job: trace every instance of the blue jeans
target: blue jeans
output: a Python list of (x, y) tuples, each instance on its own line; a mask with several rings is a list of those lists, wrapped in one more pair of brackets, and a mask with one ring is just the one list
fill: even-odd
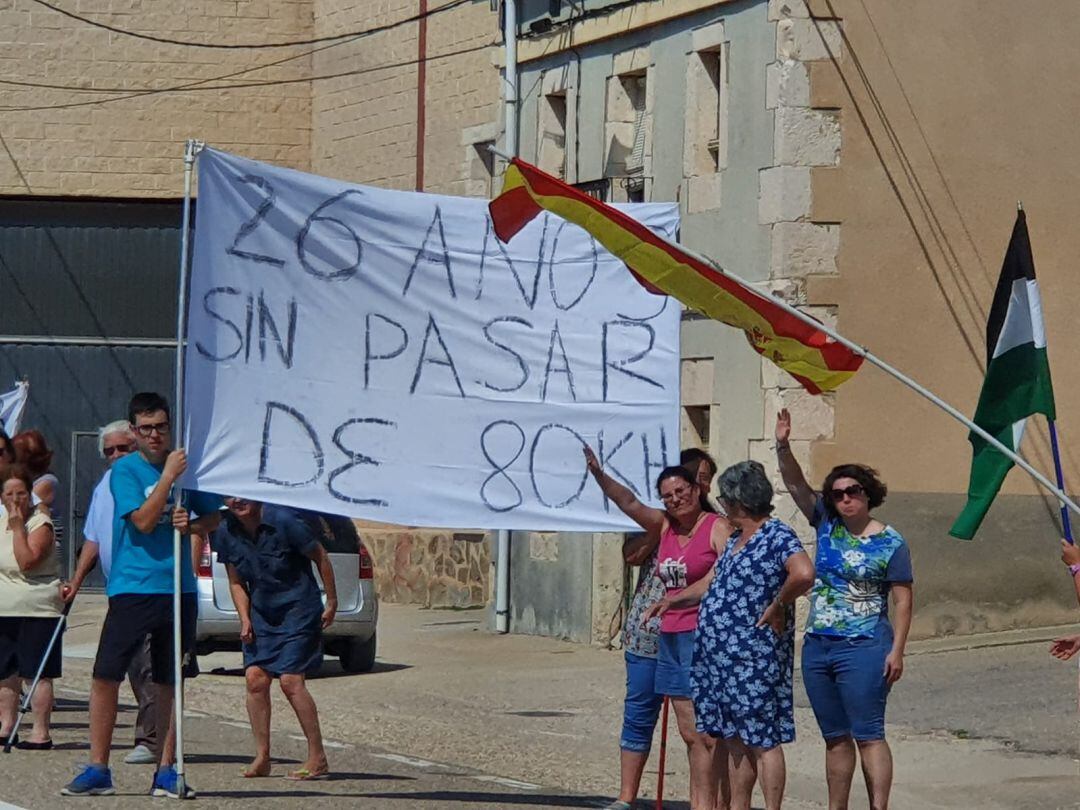
[(872, 637), (834, 637), (809, 633), (805, 637), (802, 655), (802, 673), (804, 685), (823, 737), (827, 740), (849, 736), (860, 742), (885, 739), (885, 716), (887, 696), (890, 688), (884, 677), (884, 663), (893, 643), (893, 631), (887, 620), (880, 620)]
[(691, 698), (690, 675), (694, 646), (695, 630), (677, 632), (661, 632), (656, 667), (656, 674), (654, 690), (662, 696)]
[(624, 750), (641, 753), (649, 752), (663, 697), (654, 691), (656, 659), (625, 652), (626, 670), (626, 695), (624, 703), (624, 715), (620, 746)]

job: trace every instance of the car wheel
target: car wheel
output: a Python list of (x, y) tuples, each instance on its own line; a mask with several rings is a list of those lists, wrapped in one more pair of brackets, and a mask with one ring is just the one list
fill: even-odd
[(343, 646), (340, 653), (340, 660), (342, 667), (346, 672), (355, 673), (363, 673), (370, 672), (374, 667), (376, 656), (376, 636), (374, 633), (368, 640), (364, 641), (353, 639)]

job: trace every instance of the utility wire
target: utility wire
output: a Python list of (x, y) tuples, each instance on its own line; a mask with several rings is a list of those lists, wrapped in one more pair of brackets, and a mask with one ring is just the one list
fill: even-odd
[(196, 88), (212, 82), (222, 81), (308, 57), (314, 54), (357, 41), (363, 37), (356, 36), (327, 44), (296, 54), (224, 74), (173, 86), (159, 87), (92, 87), (25, 81), (10, 79), (0, 79), (0, 85), (6, 85), (79, 92), (125, 93), (133, 95), (160, 92), (174, 92)]
[(394, 29), (402, 25), (409, 24), (464, 5), (472, 0), (454, 0), (443, 6), (393, 22), (371, 28), (320, 37), (298, 40), (244, 44), (240, 43), (211, 43), (176, 39), (158, 36), (125, 29), (89, 18), (63, 8), (45, 0), (31, 0), (36, 3), (55, 12), (85, 24), (114, 33), (135, 38), (163, 44), (191, 47), (217, 49), (266, 49), (318, 44), (351, 37), (368, 36)]
[(361, 37), (355, 37), (334, 42), (290, 56), (242, 69), (229, 73), (164, 88), (142, 87), (114, 87), (104, 88), (25, 81), (10, 79), (0, 79), (0, 85), (6, 85), (78, 92), (92, 92), (138, 94), (160, 92), (173, 92), (195, 88), (213, 82), (221, 81), (301, 59), (317, 53), (357, 41)]
[(238, 89), (258, 87), (278, 86), (348, 77), (414, 65), (422, 61), (429, 62), (484, 50), (498, 44), (497, 42), (489, 42), (481, 45), (427, 57), (423, 60), (415, 59), (330, 74), (289, 79), (244, 82), (229, 84), (203, 84), (220, 79), (207, 79), (202, 82), (137, 92), (111, 98), (61, 104), (13, 107), (0, 107), (0, 112), (40, 111), (100, 105), (132, 98), (170, 93), (212, 90)]

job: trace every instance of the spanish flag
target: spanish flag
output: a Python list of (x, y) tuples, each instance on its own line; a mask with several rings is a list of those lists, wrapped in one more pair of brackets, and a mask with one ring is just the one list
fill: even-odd
[(744, 331), (751, 346), (799, 381), (812, 394), (834, 390), (859, 370), (862, 357), (778, 306), (774, 300), (742, 285), (726, 274), (689, 255), (617, 209), (604, 204), (528, 164), (514, 159), (507, 169), (502, 194), (489, 204), (496, 236), (507, 242), (544, 208), (587, 231), (611, 253), (620, 259), (649, 291), (671, 295), (691, 309)]

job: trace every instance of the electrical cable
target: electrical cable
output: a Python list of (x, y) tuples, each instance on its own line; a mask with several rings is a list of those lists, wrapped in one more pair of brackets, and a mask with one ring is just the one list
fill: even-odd
[[(553, 21), (550, 27), (545, 30), (532, 32), (521, 35), (520, 39), (535, 39), (550, 36), (555, 30), (571, 28), (578, 23), (591, 19), (604, 16), (609, 16), (629, 7), (639, 5), (643, 2), (656, 2), (656, 0), (623, 0), (612, 4), (589, 10), (585, 9), (582, 2), (582, 11), (576, 14), (572, 14), (562, 21)], [(573, 3), (570, 8), (574, 8)]]
[(185, 90), (213, 82), (221, 81), (264, 69), (277, 66), (337, 47), (357, 41), (360, 37), (353, 37), (328, 44), (286, 57), (224, 74), (164, 88), (142, 87), (88, 87), (16, 80), (0, 78), (0, 85), (6, 85), (78, 92), (127, 93), (127, 94)]
[(269, 43), (209, 43), (163, 37), (125, 29), (95, 20), (65, 9), (46, 0), (33, 0), (31, 1), (78, 22), (121, 35), (163, 44), (191, 47), (217, 49), (266, 49), (318, 44), (351, 37), (367, 36), (388, 31), (405, 24), (413, 23), (440, 13), (454, 9), (466, 4), (472, 0), (454, 0), (443, 6), (393, 22), (371, 28), (300, 40), (293, 40)]
[[(0, 107), (0, 112), (44, 111), (98, 105), (138, 97), (171, 93), (211, 90), (241, 89), (255, 87), (279, 86), (348, 77), (418, 64), (421, 60), (413, 59), (390, 63), (331, 74), (288, 79), (245, 82), (229, 84), (191, 84), (141, 91), (111, 98), (52, 105), (48, 105)], [(426, 57), (425, 61), (429, 62), (484, 50), (498, 44), (497, 42), (489, 42), (481, 45)], [(202, 82), (210, 82), (216, 80), (208, 79)]]

